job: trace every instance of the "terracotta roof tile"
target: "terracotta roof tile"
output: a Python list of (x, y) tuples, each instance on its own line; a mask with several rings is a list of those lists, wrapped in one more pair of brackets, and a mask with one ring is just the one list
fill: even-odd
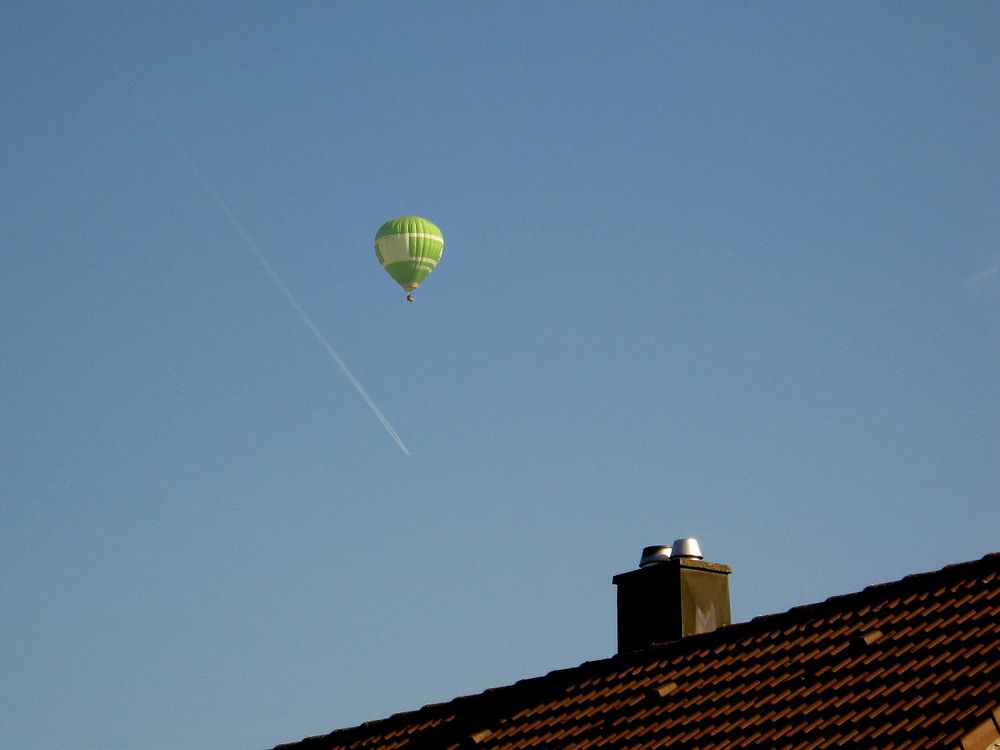
[(380, 750), (480, 749), (487, 750), (567, 750), (723, 747), (770, 748), (932, 747), (956, 750), (991, 731), (993, 713), (1000, 714), (1000, 555), (993, 556), (884, 584), (688, 638), (564, 670), (284, 746), (282, 750), (328, 750), (376, 748)]

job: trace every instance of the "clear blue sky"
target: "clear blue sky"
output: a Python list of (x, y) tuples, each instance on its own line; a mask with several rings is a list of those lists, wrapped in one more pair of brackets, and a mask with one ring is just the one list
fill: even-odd
[[(731, 563), (734, 618), (740, 621), (996, 551), (1000, 534), (1000, 5), (992, 2), (932, 3), (377, 3), (39, 3), (11, 0), (0, 11), (0, 220), (3, 254), (0, 295), (0, 747), (123, 750), (259, 749), (614, 654), (614, 574), (635, 568), (643, 546), (696, 535), (710, 561)], [(445, 258), (410, 305), (373, 257), (374, 231), (395, 214), (424, 214), (445, 231)], [(404, 456), (198, 179), (200, 172), (406, 442)]]

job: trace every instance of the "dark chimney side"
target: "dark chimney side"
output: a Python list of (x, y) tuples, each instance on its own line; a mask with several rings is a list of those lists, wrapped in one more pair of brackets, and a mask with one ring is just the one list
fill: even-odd
[(674, 551), (692, 546), (699, 556), (664, 556), (663, 549), (669, 554), (669, 548), (646, 548), (640, 569), (613, 576), (612, 583), (617, 586), (618, 636), (618, 652), (623, 653), (645, 648), (655, 643), (677, 640), (689, 635), (708, 632), (731, 623), (728, 577), (733, 569), (727, 565), (702, 561), (696, 540), (679, 540), (674, 543)]

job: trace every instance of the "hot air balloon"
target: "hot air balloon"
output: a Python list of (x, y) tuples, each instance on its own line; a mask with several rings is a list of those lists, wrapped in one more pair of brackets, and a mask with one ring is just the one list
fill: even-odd
[(413, 301), (412, 293), (435, 267), (440, 259), (443, 251), (444, 239), (441, 230), (432, 222), (416, 216), (401, 216), (386, 222), (378, 231), (375, 237), (375, 253), (382, 266), (389, 274), (406, 292), (408, 301)]

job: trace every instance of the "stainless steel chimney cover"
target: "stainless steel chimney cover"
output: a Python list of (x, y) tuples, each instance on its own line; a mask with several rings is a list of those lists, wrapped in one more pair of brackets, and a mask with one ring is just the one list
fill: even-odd
[(658, 545), (644, 547), (639, 565), (642, 568), (657, 564), (669, 560), (672, 548), (670, 546)]
[(702, 559), (702, 555), (698, 541), (694, 538), (684, 538), (673, 541), (672, 550), (672, 557), (685, 558)]

